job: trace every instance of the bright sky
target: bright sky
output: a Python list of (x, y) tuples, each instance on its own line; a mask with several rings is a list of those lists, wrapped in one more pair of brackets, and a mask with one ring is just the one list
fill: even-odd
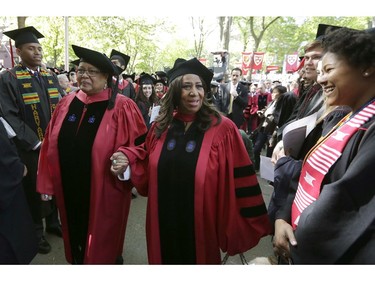
[(12, 1), (2, 1), (0, 14), (10, 16), (21, 16), (25, 15), (44, 16), (50, 16), (55, 15), (64, 16), (82, 16), (86, 15), (107, 16), (114, 15), (119, 16), (123, 15), (146, 16), (175, 16), (180, 17), (181, 15), (192, 16), (206, 16), (210, 15), (215, 16), (229, 15), (234, 16), (281, 16), (332, 16), (336, 15), (341, 16), (373, 16), (368, 14), (372, 10), (369, 10), (368, 0), (356, 0), (354, 5), (339, 5), (332, 3), (335, 1), (319, 0), (315, 0), (311, 2), (306, 2), (306, 7), (302, 9), (304, 2), (300, 0), (293, 0), (235, 1), (235, 2), (220, 0), (190, 0), (186, 1), (180, 0), (150, 0), (136, 1), (114, 0), (106, 2), (102, 1), (82, 0), (70, 1), (72, 0), (62, 1), (38, 0), (37, 5), (30, 1), (26, 0), (17, 0), (16, 2)]
[(326, 0), (316, 0), (306, 4), (306, 8), (301, 8), (304, 3), (300, 0), (275, 0), (253, 1), (244, 0), (233, 2), (221, 0), (189, 0), (185, 1), (181, 0), (145, 0), (141, 1), (112, 0), (108, 2), (103, 1), (85, 0), (71, 0), (61, 1), (41, 0), (37, 1), (38, 5), (31, 4), (30, 0), (17, 0), (17, 2), (7, 1), (3, 1), (1, 5), (0, 15), (9, 16), (106, 16), (114, 15), (117, 16), (126, 16), (147, 17), (152, 18), (159, 17), (172, 19), (175, 25), (179, 27), (179, 35), (173, 35), (182, 38), (191, 38), (192, 32), (192, 28), (188, 17), (195, 16), (193, 17), (203, 16), (207, 18), (207, 22), (213, 21), (219, 16), (231, 15), (232, 16), (294, 16), (302, 20), (307, 16), (366, 16), (370, 12), (367, 5), (363, 4), (366, 0), (355, 0), (356, 5), (338, 5)]

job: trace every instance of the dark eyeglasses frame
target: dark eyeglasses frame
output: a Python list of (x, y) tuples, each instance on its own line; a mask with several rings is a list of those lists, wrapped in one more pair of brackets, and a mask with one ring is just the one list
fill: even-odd
[(77, 71), (77, 75), (82, 76), (86, 73), (89, 77), (94, 77), (98, 75), (98, 74), (102, 72), (98, 70), (87, 69), (89, 70), (82, 69), (78, 69)]

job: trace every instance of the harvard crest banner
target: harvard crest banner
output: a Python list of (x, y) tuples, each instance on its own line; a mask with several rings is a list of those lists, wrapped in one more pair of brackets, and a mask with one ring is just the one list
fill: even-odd
[(252, 55), (254, 53), (250, 52), (242, 52), (242, 69), (243, 75), (247, 75), (249, 70), (251, 69)]
[(262, 69), (263, 65), (264, 54), (266, 53), (262, 52), (254, 52), (252, 62), (252, 69), (254, 70), (258, 70)]
[(286, 72), (295, 72), (297, 70), (298, 66), (298, 62), (299, 58), (297, 53), (293, 53), (295, 54), (290, 54), (286, 56)]

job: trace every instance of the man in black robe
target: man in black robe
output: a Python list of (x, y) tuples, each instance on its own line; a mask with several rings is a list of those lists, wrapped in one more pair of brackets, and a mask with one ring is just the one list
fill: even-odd
[(10, 31), (4, 32), (5, 35), (14, 40), (17, 54), (20, 58), (21, 62), (9, 70), (2, 73), (0, 77), (0, 101), (3, 108), (4, 118), (10, 125), (16, 133), (14, 140), (21, 159), (28, 169), (28, 174), (23, 180), (23, 184), (35, 226), (39, 243), (39, 253), (45, 254), (51, 252), (51, 247), (44, 236), (44, 232), (43, 217), (46, 217), (46, 230), (61, 237), (61, 230), (56, 207), (50, 202), (42, 202), (40, 196), (36, 191), (36, 179), (38, 164), (39, 150), (44, 137), (45, 130), (53, 112), (59, 100), (59, 95), (63, 94), (57, 80), (47, 71), (41, 67), (42, 63), (42, 47), (37, 39), (45, 37), (33, 27), (27, 27)]
[[(8, 138), (7, 132), (3, 124), (4, 118), (0, 123), (0, 215), (0, 264), (26, 264), (30, 263), (37, 253), (37, 239), (33, 222), (22, 185), (22, 178), (27, 173), (27, 169), (21, 161), (17, 153), (17, 150), (12, 140)], [(1, 104), (0, 106), (0, 117), (1, 115)]]
[[(121, 73), (125, 71), (129, 62), (130, 58), (129, 56), (118, 51), (114, 49), (112, 49), (110, 56), (112, 63), (116, 65), (119, 69)], [(120, 93), (128, 97), (134, 101), (136, 96), (136, 93), (133, 84), (124, 78), (120, 75), (118, 79), (119, 79), (118, 85), (119, 93)]]

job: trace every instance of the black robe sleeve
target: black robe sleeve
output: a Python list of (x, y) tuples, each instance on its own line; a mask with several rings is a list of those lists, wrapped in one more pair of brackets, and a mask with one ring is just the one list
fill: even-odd
[(11, 126), (17, 135), (16, 137), (17, 145), (19, 145), (26, 150), (29, 151), (39, 143), (39, 139), (37, 135), (23, 120), (22, 115), (24, 114), (22, 110), (23, 101), (22, 100), (22, 95), (18, 94), (19, 90), (18, 91), (17, 79), (9, 72), (4, 72), (0, 77), (0, 101), (3, 110), (4, 118)]
[(5, 210), (12, 202), (14, 197), (18, 192), (18, 188), (22, 188), (22, 181), (24, 169), (24, 166), (19, 157), (15, 146), (12, 142), (8, 137), (5, 129), (1, 121), (0, 123), (0, 176), (1, 180), (0, 187), (0, 210)]

